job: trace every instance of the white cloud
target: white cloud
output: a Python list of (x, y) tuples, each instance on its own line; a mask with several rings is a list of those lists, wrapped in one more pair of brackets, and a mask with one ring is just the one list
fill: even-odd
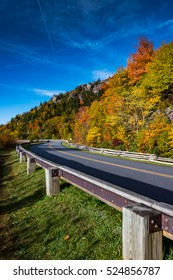
[(113, 73), (105, 69), (103, 70), (95, 70), (92, 72), (92, 76), (94, 80), (99, 80), (97, 79), (103, 80), (108, 78), (112, 76), (113, 74)]
[(28, 89), (21, 85), (17, 85), (5, 84), (1, 83), (3, 84), (0, 83), (0, 87), (8, 88), (11, 89), (24, 90), (28, 90)]
[(51, 96), (57, 95), (61, 93), (65, 93), (65, 91), (61, 90), (50, 90), (42, 89), (34, 88), (32, 91), (37, 94), (44, 96), (53, 97)]
[(163, 22), (157, 26), (159, 27), (157, 28), (161, 28), (171, 24), (173, 24), (173, 19), (169, 19), (171, 20), (168, 20), (164, 22)]
[(5, 69), (12, 68), (14, 68), (22, 66), (26, 64), (27, 63), (20, 63), (18, 64), (9, 64), (5, 66)]

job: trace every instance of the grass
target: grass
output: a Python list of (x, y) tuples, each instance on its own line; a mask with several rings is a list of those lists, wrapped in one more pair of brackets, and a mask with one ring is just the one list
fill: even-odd
[[(15, 151), (0, 152), (0, 170), (1, 174), (0, 191), (0, 243), (2, 244), (0, 248), (0, 259), (47, 260), (65, 259), (78, 260), (89, 260), (87, 259), (98, 260), (105, 259), (110, 260), (114, 260), (122, 259), (121, 213), (94, 198), (73, 186), (61, 181), (61, 193), (54, 197), (47, 197), (45, 193), (45, 185), (44, 170), (38, 167), (34, 173), (28, 176), (26, 174), (26, 163), (19, 164), (19, 159)], [(168, 259), (173, 260), (173, 241), (164, 238), (164, 259)]]
[(36, 172), (27, 177), (26, 172), (26, 163), (19, 164), (19, 159), (16, 152), (12, 151), (7, 153), (1, 153), (1, 170), (0, 207), (1, 218), (0, 223), (1, 230), (0, 233), (0, 240), (1, 244), (0, 251), (0, 259), (45, 259), (49, 260), (56, 259), (121, 259), (122, 244), (121, 241), (121, 213), (83, 192), (75, 187), (61, 181), (61, 193), (57, 196), (48, 198), (45, 194), (45, 187), (44, 170), (37, 167)]

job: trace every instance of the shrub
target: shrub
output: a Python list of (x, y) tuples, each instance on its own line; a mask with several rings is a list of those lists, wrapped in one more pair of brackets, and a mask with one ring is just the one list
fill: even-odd
[(11, 135), (5, 134), (1, 134), (0, 137), (0, 147), (1, 151), (3, 149), (14, 147), (16, 143), (16, 141)]

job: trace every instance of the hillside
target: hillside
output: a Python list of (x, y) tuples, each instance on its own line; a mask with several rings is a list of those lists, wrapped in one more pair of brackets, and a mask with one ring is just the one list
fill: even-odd
[(125, 68), (120, 67), (114, 75), (114, 76), (105, 81), (99, 81), (80, 86), (70, 92), (55, 96), (48, 102), (46, 102), (22, 115), (18, 115), (13, 119), (7, 125), (0, 128), (3, 137), (8, 136), (15, 138), (31, 139), (44, 138), (63, 138), (89, 145), (143, 152), (148, 152), (163, 156), (173, 157), (173, 42), (163, 45), (155, 50), (152, 41), (149, 41), (145, 38), (140, 38), (135, 52), (129, 57), (127, 65)]
[(67, 138), (72, 137), (73, 131), (72, 125), (73, 125), (75, 115), (81, 107), (86, 106), (90, 106), (93, 101), (99, 99), (103, 92), (101, 88), (101, 82), (99, 79), (98, 81), (78, 86), (77, 88), (64, 94), (54, 95), (49, 102), (45, 102), (37, 107), (31, 109), (30, 111), (12, 118), (10, 122), (6, 125), (0, 128), (3, 133), (9, 134), (18, 139), (29, 139), (31, 140), (43, 138), (56, 138), (63, 137)]

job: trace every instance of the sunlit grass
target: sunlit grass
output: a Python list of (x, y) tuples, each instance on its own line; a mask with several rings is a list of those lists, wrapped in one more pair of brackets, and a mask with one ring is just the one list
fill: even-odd
[(45, 193), (45, 185), (44, 170), (37, 167), (36, 172), (28, 176), (26, 174), (26, 163), (19, 164), (19, 159), (14, 151), (4, 158), (5, 164), (3, 170), (3, 179), (1, 183), (1, 194), (0, 198), (1, 202), (1, 229), (0, 240), (2, 245), (0, 250), (1, 254), (1, 259), (88, 259), (122, 259), (121, 213), (94, 198), (73, 186), (61, 181), (61, 193), (55, 197), (47, 197)]
[[(38, 167), (36, 168), (36, 172), (28, 176), (26, 174), (26, 163), (19, 164), (19, 159), (15, 151), (10, 152), (1, 153), (1, 165), (0, 169), (1, 173), (0, 204), (0, 225), (1, 229), (0, 234), (0, 259), (45, 259), (49, 260), (58, 259), (69, 259), (74, 260), (81, 259), (85, 260), (90, 259), (122, 259), (122, 240), (121, 230), (122, 223), (121, 218), (121, 213), (94, 198), (73, 186), (61, 181), (61, 193), (54, 197), (47, 197), (45, 191), (45, 177), (44, 170)], [(165, 259), (173, 260), (173, 241), (164, 238), (164, 246), (163, 250)]]

